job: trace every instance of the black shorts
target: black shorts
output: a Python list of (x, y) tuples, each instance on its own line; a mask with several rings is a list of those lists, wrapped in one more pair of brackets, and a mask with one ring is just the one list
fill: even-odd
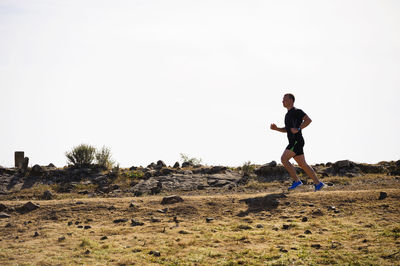
[(289, 150), (293, 151), (296, 155), (296, 156), (305, 154), (304, 153), (303, 148), (305, 143), (303, 138), (296, 140), (289, 143), (289, 145), (285, 148), (288, 150)]

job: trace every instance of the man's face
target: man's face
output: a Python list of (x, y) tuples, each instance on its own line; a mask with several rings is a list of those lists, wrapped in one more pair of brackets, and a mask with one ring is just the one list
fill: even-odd
[(284, 107), (286, 108), (291, 106), (292, 104), (293, 106), (293, 101), (290, 99), (288, 95), (285, 95), (283, 98), (282, 102)]

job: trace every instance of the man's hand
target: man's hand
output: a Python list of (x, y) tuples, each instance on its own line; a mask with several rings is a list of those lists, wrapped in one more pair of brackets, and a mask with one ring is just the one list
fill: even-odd
[(295, 134), (299, 132), (300, 131), (296, 128), (292, 128), (290, 129), (293, 134)]
[(272, 123), (270, 126), (270, 129), (272, 130), (276, 130), (279, 128), (275, 125), (277, 124)]

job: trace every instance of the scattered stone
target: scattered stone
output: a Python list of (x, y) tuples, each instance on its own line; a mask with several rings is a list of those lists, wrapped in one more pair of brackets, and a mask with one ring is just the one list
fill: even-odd
[(262, 229), (260, 228), (264, 228), (265, 227), (261, 224), (257, 224), (256, 227), (257, 228)]
[(211, 217), (207, 217), (206, 220), (207, 223), (209, 223), (215, 219)]
[(319, 244), (312, 244), (311, 247), (316, 249), (320, 249), (321, 247), (321, 245)]
[(13, 227), (12, 226), (12, 224), (11, 223), (7, 223), (5, 226), (5, 228)]
[(336, 207), (334, 206), (328, 206), (328, 210), (332, 211), (336, 210)]
[(387, 193), (385, 192), (380, 192), (380, 195), (378, 199), (381, 200), (385, 199), (386, 197), (387, 199)]
[(39, 235), (38, 231), (37, 233), (36, 231), (33, 236), (34, 237), (38, 237)]
[(140, 206), (133, 204), (135, 203), (130, 203), (129, 208), (137, 208)]
[(285, 202), (284, 205), (288, 206), (292, 203), (289, 202)]
[(61, 242), (65, 240), (66, 239), (65, 236), (60, 237), (58, 238), (58, 242)]
[(275, 226), (271, 229), (274, 231), (278, 231), (279, 230), (277, 226), (276, 228)]
[(124, 223), (128, 221), (128, 219), (123, 218), (121, 219), (117, 219), (112, 222), (114, 223)]
[(0, 214), (0, 218), (10, 218), (11, 216), (5, 213), (1, 212)]
[(71, 222), (70, 220), (67, 225), (70, 226), (73, 224), (72, 220)]
[(152, 217), (151, 220), (151, 222), (156, 223), (161, 222), (161, 219), (154, 217)]
[(288, 253), (288, 250), (284, 249), (285, 248), (280, 248), (279, 251), (284, 253)]
[(104, 236), (99, 239), (101, 240), (107, 240), (109, 238), (106, 236)]
[(162, 254), (158, 251), (153, 251), (153, 250), (149, 252), (149, 255), (152, 255), (156, 257), (160, 257), (161, 255)]
[(43, 168), (37, 164), (35, 164), (32, 168), (30, 174), (33, 175), (39, 175), (43, 172)]
[(318, 216), (322, 216), (325, 214), (319, 209), (315, 210), (312, 212), (312, 215)]
[(111, 210), (116, 210), (116, 207), (112, 205), (113, 206), (108, 207), (108, 210), (113, 211)]
[(80, 221), (76, 221), (75, 224), (76, 225), (80, 224), (81, 222)]
[(138, 221), (134, 219), (131, 219), (131, 226), (142, 226), (145, 224), (142, 222)]
[(51, 168), (55, 168), (55, 165), (52, 163), (50, 163), (47, 167)]
[(166, 213), (168, 210), (168, 208), (163, 208), (165, 209), (158, 209), (157, 212), (162, 213)]
[(305, 230), (304, 234), (312, 234), (312, 232), (311, 231), (307, 229), (308, 230)]
[(0, 212), (2, 212), (6, 210), (7, 208), (4, 204), (0, 203)]
[(79, 205), (83, 205), (85, 203), (82, 201), (78, 201), (74, 204)]
[(243, 230), (250, 230), (253, 228), (251, 226), (247, 225), (240, 225), (239, 224), (238, 229)]
[(307, 222), (308, 220), (308, 218), (307, 217), (303, 217), (302, 220), (302, 222)]
[(18, 208), (15, 209), (20, 213), (26, 213), (30, 212), (39, 208), (40, 206), (31, 202), (28, 202), (22, 206)]
[(84, 226), (85, 231), (86, 230), (91, 228), (91, 226), (89, 225), (85, 225), (87, 226)]
[(161, 204), (172, 204), (182, 202), (184, 201), (181, 197), (176, 195), (171, 195), (173, 196), (167, 196), (162, 199)]
[(83, 253), (87, 255), (91, 253), (90, 250), (87, 250)]
[(306, 236), (302, 235), (297, 236), (300, 238), (306, 238)]
[(340, 242), (332, 241), (331, 246), (332, 249), (338, 248), (337, 247), (342, 245)]
[(54, 198), (52, 197), (54, 197), (52, 192), (48, 190), (47, 190), (43, 193), (42, 198), (42, 199), (46, 200), (50, 200)]
[(173, 167), (174, 168), (179, 168), (180, 166), (179, 162), (176, 162)]
[(331, 182), (327, 182), (326, 185), (330, 187), (334, 186), (335, 185)]
[(137, 253), (143, 251), (141, 249), (137, 248), (136, 248), (132, 250), (133, 253)]
[(288, 230), (293, 226), (288, 224), (287, 224), (283, 224), (282, 227), (283, 230)]
[(81, 225), (77, 226), (77, 228), (82, 229), (83, 227), (84, 226)]
[(184, 230), (181, 230), (177, 233), (182, 234), (191, 234), (189, 232)]
[(365, 239), (361, 242), (363, 243), (367, 243), (368, 241), (369, 240)]

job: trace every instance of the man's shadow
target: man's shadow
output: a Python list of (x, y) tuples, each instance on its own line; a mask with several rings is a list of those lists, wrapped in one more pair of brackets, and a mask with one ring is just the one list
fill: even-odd
[(265, 196), (261, 197), (249, 198), (240, 200), (239, 202), (243, 202), (247, 204), (249, 208), (245, 211), (241, 211), (238, 215), (239, 217), (243, 217), (248, 215), (250, 213), (255, 213), (263, 211), (270, 211), (277, 208), (278, 207), (280, 203), (279, 199), (283, 198), (287, 198), (287, 197), (284, 193), (281, 193), (277, 194), (269, 194)]

